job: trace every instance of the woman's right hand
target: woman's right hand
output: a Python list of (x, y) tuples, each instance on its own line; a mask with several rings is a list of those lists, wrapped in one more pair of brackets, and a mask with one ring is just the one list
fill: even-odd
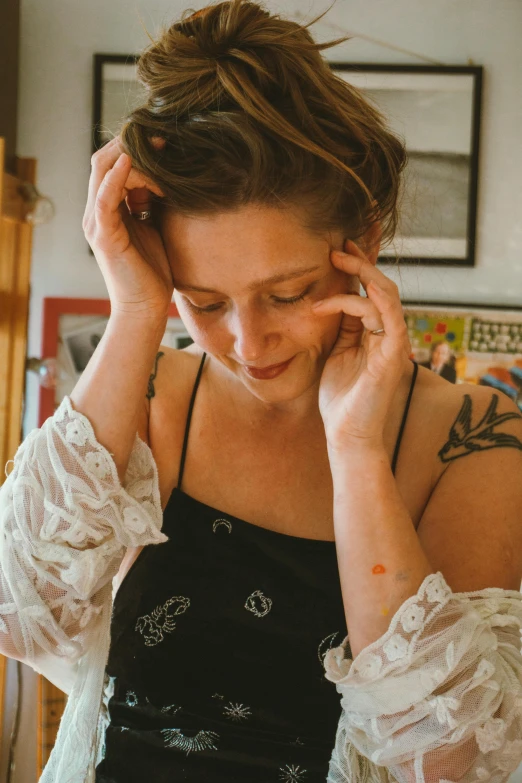
[[(115, 137), (93, 155), (87, 203), (82, 224), (85, 236), (93, 251), (106, 283), (111, 303), (111, 313), (128, 314), (141, 318), (156, 320), (167, 318), (174, 288), (172, 272), (161, 236), (153, 219), (139, 221), (129, 213), (150, 209), (151, 192), (163, 197), (161, 190), (149, 179), (132, 168), (130, 158), (123, 153), (120, 137)], [(161, 148), (165, 141), (156, 137), (150, 142), (157, 148)]]

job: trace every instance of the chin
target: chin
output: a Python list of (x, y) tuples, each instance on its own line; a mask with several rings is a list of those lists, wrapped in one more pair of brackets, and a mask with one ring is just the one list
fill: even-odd
[(237, 373), (237, 378), (252, 395), (262, 402), (274, 405), (288, 403), (298, 399), (313, 388), (317, 387), (322, 374), (315, 364), (307, 373), (302, 371), (291, 373), (291, 367), (280, 376), (269, 380), (257, 380), (248, 376), (241, 370)]
[(266, 404), (275, 406), (282, 405), (293, 402), (298, 399), (310, 389), (313, 384), (302, 384), (298, 386), (293, 383), (291, 388), (282, 389), (282, 388), (277, 389), (273, 386), (271, 391), (255, 388), (252, 384), (244, 383), (244, 385), (253, 396), (261, 402)]

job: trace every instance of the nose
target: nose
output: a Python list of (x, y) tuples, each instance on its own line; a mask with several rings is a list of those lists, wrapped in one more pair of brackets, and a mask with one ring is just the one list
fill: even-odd
[(234, 338), (234, 351), (239, 360), (245, 363), (254, 364), (268, 356), (277, 345), (280, 338), (267, 317), (264, 317), (253, 308), (244, 308), (235, 312), (232, 318), (231, 328)]

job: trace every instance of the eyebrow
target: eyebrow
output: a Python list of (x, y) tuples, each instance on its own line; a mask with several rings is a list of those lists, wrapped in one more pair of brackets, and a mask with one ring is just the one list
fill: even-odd
[[(315, 271), (319, 270), (320, 266), (317, 265), (312, 267), (302, 268), (289, 273), (283, 273), (253, 282), (247, 286), (247, 290), (251, 291), (266, 286), (298, 278)], [(175, 282), (175, 288), (178, 290), (193, 291), (207, 293), (221, 293), (215, 290), (203, 287), (185, 284), (181, 282)]]

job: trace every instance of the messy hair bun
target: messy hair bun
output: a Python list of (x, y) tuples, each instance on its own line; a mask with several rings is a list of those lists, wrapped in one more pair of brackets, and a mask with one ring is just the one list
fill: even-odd
[[(162, 30), (156, 40), (139, 56), (137, 77), (147, 90), (147, 102), (128, 115), (121, 131), (122, 143), (136, 168), (155, 182), (166, 196), (162, 203), (185, 215), (203, 215), (235, 209), (251, 203), (281, 207), (305, 207), (307, 227), (317, 231), (342, 229), (351, 239), (360, 239), (376, 220), (381, 220), (383, 242), (393, 238), (398, 220), (398, 193), (406, 156), (403, 143), (389, 131), (382, 115), (364, 99), (361, 92), (333, 73), (320, 51), (348, 39), (344, 38), (320, 44), (314, 41), (307, 28), (323, 15), (304, 26), (272, 14), (250, 0), (232, 0), (183, 14), (181, 20)], [(157, 150), (149, 141), (155, 135), (166, 140), (163, 150)]]

